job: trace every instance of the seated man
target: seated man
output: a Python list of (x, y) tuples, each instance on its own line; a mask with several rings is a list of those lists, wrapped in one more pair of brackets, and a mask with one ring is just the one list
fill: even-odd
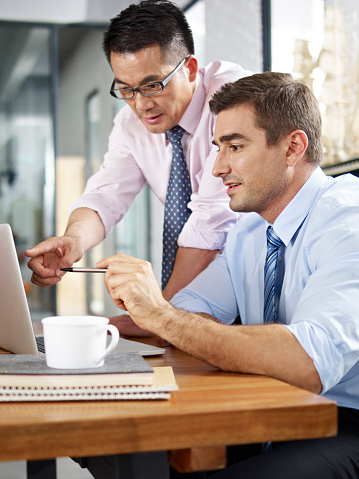
[[(233, 211), (248, 212), (229, 233), (225, 251), (188, 286), (177, 294), (170, 304), (165, 301), (148, 263), (122, 254), (100, 261), (98, 267), (108, 267), (105, 282), (114, 303), (121, 309), (127, 309), (136, 323), (141, 327), (152, 331), (179, 348), (224, 370), (267, 375), (336, 400), (339, 407), (339, 434), (334, 438), (272, 444), (256, 455), (229, 467), (212, 476), (216, 478), (316, 478), (359, 478), (359, 319), (358, 303), (359, 279), (359, 180), (349, 174), (335, 179), (325, 176), (318, 166), (322, 158), (320, 113), (316, 99), (308, 88), (287, 74), (266, 72), (241, 79), (223, 86), (211, 99), (210, 108), (217, 117), (214, 139), (219, 151), (212, 173), (224, 181)], [(242, 325), (229, 325), (239, 313)]]

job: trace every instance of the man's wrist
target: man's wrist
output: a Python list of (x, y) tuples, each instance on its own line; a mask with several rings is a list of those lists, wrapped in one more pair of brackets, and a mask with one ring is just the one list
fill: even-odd
[(71, 241), (76, 244), (76, 249), (77, 249), (83, 253), (85, 250), (85, 235), (83, 230), (79, 225), (73, 224), (67, 227), (65, 232), (63, 236), (64, 238), (68, 238)]
[(166, 332), (170, 330), (170, 326), (173, 320), (173, 316), (177, 313), (175, 309), (168, 301), (164, 300), (163, 301), (160, 306), (158, 306), (150, 313), (146, 315), (145, 324), (141, 326), (149, 330), (155, 334), (161, 337), (165, 337)]

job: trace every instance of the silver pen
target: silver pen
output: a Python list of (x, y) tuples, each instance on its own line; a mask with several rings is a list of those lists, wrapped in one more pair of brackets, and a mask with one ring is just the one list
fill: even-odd
[(61, 271), (69, 272), (73, 272), (92, 273), (106, 273), (107, 269), (103, 268), (97, 268), (77, 267), (70, 267), (68, 268), (60, 268)]

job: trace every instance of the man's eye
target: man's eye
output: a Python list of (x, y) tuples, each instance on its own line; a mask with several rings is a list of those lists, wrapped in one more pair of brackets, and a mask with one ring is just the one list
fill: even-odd
[(142, 90), (148, 92), (154, 92), (162, 89), (159, 83), (150, 83), (141, 87)]
[(240, 145), (234, 144), (236, 145), (230, 145), (230, 150), (233, 151), (237, 151), (241, 149), (241, 145)]

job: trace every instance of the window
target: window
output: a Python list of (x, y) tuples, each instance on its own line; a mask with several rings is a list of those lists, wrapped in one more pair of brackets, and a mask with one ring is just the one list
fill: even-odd
[(359, 37), (359, 10), (356, 0), (304, 0), (299, 4), (293, 0), (272, 0), (272, 70), (292, 73), (296, 77), (302, 78), (314, 92), (320, 104), (323, 123), (323, 134), (324, 160), (322, 164), (327, 173), (335, 174), (359, 168)]
[(27, 259), (23, 252), (43, 239), (54, 234), (54, 165), (53, 79), (51, 68), (50, 46), (52, 32), (50, 28), (14, 23), (0, 22), (0, 57), (1, 63), (0, 82), (2, 86), (0, 93), (0, 223), (10, 223), (14, 234), (22, 275), (25, 282), (31, 312), (33, 319), (55, 312), (54, 290), (34, 287), (30, 282), (31, 272), (27, 267)]

